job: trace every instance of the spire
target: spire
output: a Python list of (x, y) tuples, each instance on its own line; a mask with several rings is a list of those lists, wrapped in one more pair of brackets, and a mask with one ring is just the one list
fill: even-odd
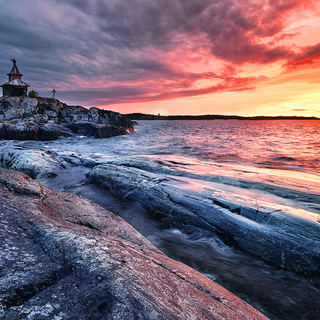
[(10, 73), (6, 75), (10, 76), (13, 75), (22, 76), (22, 75), (19, 70), (17, 66), (16, 65), (16, 61), (13, 57), (13, 59), (9, 60), (13, 62), (13, 66)]
[(3, 96), (20, 96), (27, 95), (27, 90), (29, 86), (29, 85), (21, 80), (22, 75), (16, 65), (16, 61), (15, 59), (11, 59), (12, 63), (13, 61), (13, 66), (11, 71), (8, 75), (10, 80), (1, 86), (3, 90)]

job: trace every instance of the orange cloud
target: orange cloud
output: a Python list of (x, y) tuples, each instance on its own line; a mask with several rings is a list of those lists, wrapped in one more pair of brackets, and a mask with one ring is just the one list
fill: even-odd
[[(105, 1), (93, 0), (71, 1), (54, 0), (55, 7), (39, 0), (31, 0), (16, 7), (9, 1), (0, 13), (0, 25), (1, 57), (11, 56), (13, 50), (22, 54), (16, 57), (28, 83), (43, 95), (50, 95), (52, 88), (56, 88), (58, 97), (68, 103), (89, 106), (113, 106), (127, 104), (133, 108), (139, 103), (157, 102), (170, 105), (170, 113), (175, 114), (178, 110), (171, 101), (196, 97), (208, 97), (223, 96), (230, 100), (229, 93), (242, 99), (245, 93), (252, 98), (254, 92), (264, 92), (266, 87), (281, 89), (282, 84), (295, 84), (300, 81), (315, 101), (313, 84), (318, 81), (320, 50), (320, 44), (317, 40), (317, 25), (320, 29), (320, 1), (290, 0), (161, 0), (157, 1), (139, 0), (113, 0)], [(194, 99), (193, 104), (188, 101), (188, 109), (184, 113), (202, 112), (208, 107), (199, 108), (199, 99)], [(288, 102), (288, 110), (303, 109)], [(22, 25), (12, 25), (11, 20), (20, 20)], [(242, 113), (245, 108), (242, 104), (237, 113)], [(5, 69), (5, 62), (0, 59), (1, 68)], [(254, 97), (252, 104), (260, 100)], [(263, 112), (256, 106), (256, 112)], [(36, 22), (33, 13), (37, 12)]]

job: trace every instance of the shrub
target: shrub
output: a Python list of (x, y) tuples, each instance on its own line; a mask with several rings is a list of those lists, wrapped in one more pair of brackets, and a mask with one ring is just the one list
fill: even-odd
[(28, 95), (30, 98), (35, 98), (39, 97), (39, 95), (36, 91), (32, 90), (31, 90)]

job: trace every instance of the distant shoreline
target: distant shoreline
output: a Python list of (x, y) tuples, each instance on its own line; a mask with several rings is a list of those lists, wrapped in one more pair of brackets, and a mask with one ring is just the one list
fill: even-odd
[(148, 114), (136, 113), (132, 113), (130, 114), (124, 114), (124, 116), (131, 120), (320, 120), (320, 118), (316, 117), (291, 116), (254, 116), (250, 117), (231, 115), (175, 115), (165, 116)]

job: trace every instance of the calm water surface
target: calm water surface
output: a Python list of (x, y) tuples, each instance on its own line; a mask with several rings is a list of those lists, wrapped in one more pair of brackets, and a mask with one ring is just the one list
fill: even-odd
[[(195, 158), (199, 160), (226, 163), (238, 163), (258, 167), (277, 168), (295, 171), (298, 170), (320, 175), (320, 121), (250, 121), (228, 120), (210, 120), (206, 121), (141, 121), (141, 125), (135, 128), (137, 133), (108, 139), (74, 138), (42, 143), (43, 147), (58, 149), (66, 149), (76, 152), (97, 153), (114, 156), (141, 155), (171, 155)], [(63, 189), (87, 197), (122, 217), (167, 255), (189, 265), (225, 287), (249, 303), (272, 319), (295, 319), (304, 320), (320, 319), (320, 278), (307, 278), (285, 271), (276, 269), (232, 247), (226, 245), (214, 234), (205, 234), (200, 230), (194, 230), (190, 233), (185, 233), (180, 230), (167, 228), (151, 218), (140, 204), (120, 199), (92, 185), (74, 184), (85, 178), (84, 174), (90, 169), (75, 167), (70, 171), (60, 174), (54, 179), (47, 179), (46, 183), (58, 189)]]

